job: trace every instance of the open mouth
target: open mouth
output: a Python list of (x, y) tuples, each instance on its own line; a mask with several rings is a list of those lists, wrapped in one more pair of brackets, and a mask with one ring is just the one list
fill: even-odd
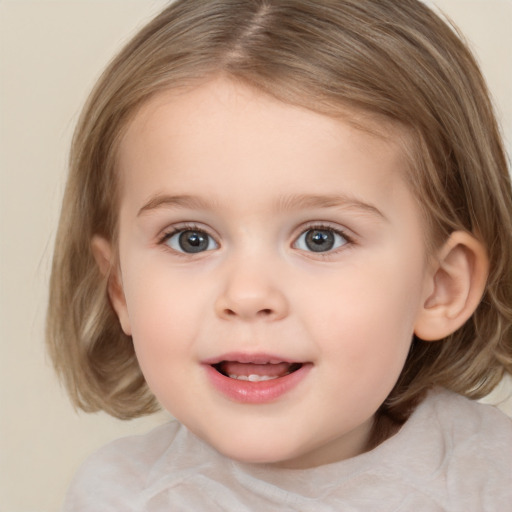
[(267, 354), (253, 354), (234, 353), (203, 361), (209, 381), (215, 389), (232, 401), (245, 404), (261, 404), (274, 402), (289, 394), (306, 379), (314, 365), (310, 362), (299, 362), (291, 360), (286, 360), (281, 357)]
[(273, 362), (259, 363), (224, 360), (211, 366), (222, 375), (229, 378), (243, 381), (256, 382), (260, 382), (278, 379), (289, 375), (302, 368), (303, 363)]

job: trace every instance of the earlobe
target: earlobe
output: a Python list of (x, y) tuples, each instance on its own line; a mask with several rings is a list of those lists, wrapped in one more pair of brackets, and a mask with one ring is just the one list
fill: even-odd
[(101, 273), (107, 280), (107, 290), (110, 301), (118, 317), (121, 327), (126, 335), (131, 335), (131, 330), (123, 288), (120, 274), (119, 267), (114, 260), (114, 253), (111, 242), (102, 237), (95, 235), (92, 239), (91, 244), (91, 248), (98, 267)]
[(428, 341), (441, 340), (458, 329), (470, 318), (478, 306), (484, 292), (488, 274), (489, 263), (485, 247), (472, 234), (462, 231), (452, 233), (439, 252), (437, 260), (429, 277), (429, 293), (418, 316), (415, 328), (415, 335), (422, 340)]

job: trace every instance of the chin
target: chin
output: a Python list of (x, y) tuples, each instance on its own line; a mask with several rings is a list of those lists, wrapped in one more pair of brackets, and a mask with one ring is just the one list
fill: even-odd
[(244, 464), (269, 465), (286, 468), (306, 468), (315, 464), (308, 464), (308, 457), (302, 449), (294, 449), (294, 447), (284, 446), (282, 442), (266, 443), (260, 439), (258, 442), (251, 444), (242, 439), (238, 444), (232, 442), (220, 444), (210, 443), (219, 453), (231, 459)]

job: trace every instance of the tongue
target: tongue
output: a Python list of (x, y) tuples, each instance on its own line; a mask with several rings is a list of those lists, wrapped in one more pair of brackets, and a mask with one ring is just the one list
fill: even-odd
[(225, 361), (221, 363), (219, 368), (221, 372), (227, 375), (247, 376), (252, 375), (275, 377), (281, 377), (286, 375), (291, 372), (296, 365), (292, 365), (291, 363), (264, 364), (242, 363), (231, 361)]

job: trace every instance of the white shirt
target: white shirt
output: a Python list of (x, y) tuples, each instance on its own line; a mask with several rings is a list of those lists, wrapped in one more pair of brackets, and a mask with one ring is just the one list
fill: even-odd
[(223, 456), (175, 421), (157, 428), (144, 436), (134, 436), (114, 441), (101, 449), (82, 466), (68, 492), (64, 507), (64, 512), (219, 511), (247, 512), (298, 511), (322, 512), (326, 511), (417, 512), (445, 511), (476, 512), (512, 512), (512, 420), (493, 407), (480, 404), (445, 390), (435, 390), (420, 404), (399, 432), (371, 451), (347, 460), (307, 470), (289, 470), (237, 463)]

